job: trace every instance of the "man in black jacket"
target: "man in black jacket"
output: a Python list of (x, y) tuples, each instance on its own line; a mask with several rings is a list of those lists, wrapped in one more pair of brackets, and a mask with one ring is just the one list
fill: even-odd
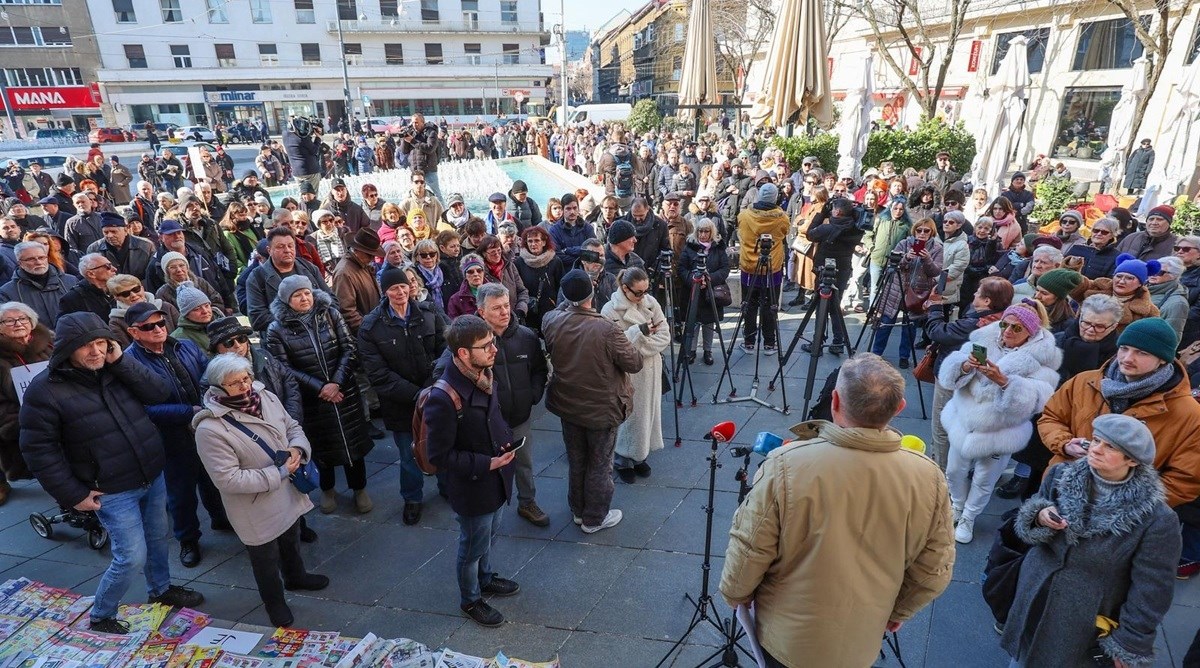
[(117, 273), (129, 274), (140, 278), (144, 276), (155, 253), (154, 244), (146, 239), (129, 234), (125, 217), (115, 213), (103, 212), (101, 216), (102, 233), (104, 238), (93, 243), (87, 249), (87, 253), (98, 253), (107, 258), (116, 268)]
[(391, 432), (400, 454), (400, 488), (404, 500), (403, 523), (413, 525), (419, 522), (422, 509), (424, 477), (413, 455), (412, 415), (418, 393), (433, 382), (434, 363), (444, 346), (445, 317), (429, 303), (411, 300), (411, 286), (406, 272), (397, 267), (386, 267), (379, 278), (384, 298), (378, 306), (364, 317), (358, 330), (358, 350), (368, 377), (379, 398), (385, 425)]
[(500, 526), (504, 507), (511, 498), (515, 453), (512, 449), (512, 433), (500, 412), (500, 394), (492, 375), (497, 352), (496, 338), (488, 324), (476, 315), (461, 315), (447, 329), (446, 339), (453, 358), (440, 378), (457, 395), (458, 403), (443, 389), (436, 387), (431, 390), (424, 408), (424, 424), (430, 462), (445, 474), (448, 496), (460, 527), (460, 533), (456, 569), (460, 591), (460, 608), (472, 620), (484, 626), (493, 627), (503, 624), (503, 616), (482, 599), (482, 595), (505, 596), (516, 594), (520, 588), (516, 582), (500, 577), (491, 570), (490, 552)]
[[(853, 268), (854, 249), (862, 241), (863, 231), (857, 226), (858, 216), (854, 205), (849, 199), (837, 199), (828, 204), (828, 208), (817, 215), (807, 231), (807, 240), (817, 244), (814, 261), (814, 266), (819, 273), (828, 259), (832, 259), (836, 264), (835, 293), (831, 303), (831, 308), (840, 308), (840, 298), (848, 286)], [(846, 342), (835, 329), (829, 351), (836, 355), (840, 355)], [(802, 346), (803, 352), (812, 352), (808, 343)]]
[(89, 253), (80, 259), (78, 266), (82, 278), (59, 299), (60, 315), (79, 312), (92, 312), (106, 322), (115, 303), (107, 290), (107, 281), (118, 273), (113, 263), (104, 255), (97, 253)]
[(656, 262), (661, 251), (670, 249), (669, 229), (667, 222), (652, 212), (647, 201), (636, 199), (631, 203), (629, 215), (620, 218), (631, 223), (635, 231), (637, 241), (633, 251), (644, 261)]
[(266, 262), (256, 265), (246, 273), (247, 314), (251, 321), (251, 325), (256, 331), (264, 332), (274, 319), (269, 306), (276, 296), (281, 281), (285, 278), (297, 274), (307, 277), (315, 288), (327, 293), (337, 301), (314, 265), (302, 258), (297, 257), (297, 241), (292, 231), (284, 226), (277, 226), (269, 232), (266, 239), (269, 258)]
[(168, 548), (169, 532), (163, 471), (165, 456), (160, 436), (143, 405), (161, 402), (170, 392), (163, 380), (123, 354), (106, 322), (90, 312), (64, 315), (56, 325), (54, 352), (47, 368), (32, 380), (20, 411), (20, 449), (33, 474), (61, 507), (94, 512), (109, 533), (113, 560), (99, 582), (91, 612), (91, 630), (107, 633), (128, 633), (129, 625), (117, 618), (117, 608), (136, 574), (144, 569), (150, 601), (172, 606), (196, 607), (205, 600), (198, 592), (170, 584)]
[(321, 174), (321, 168), (320, 135), (314, 132), (308, 119), (292, 118), (287, 129), (283, 132), (283, 144), (293, 175), (298, 182), (309, 183), (315, 191), (319, 185)]
[[(345, 223), (342, 233), (343, 237), (349, 237), (359, 230), (371, 227), (370, 220), (363, 208), (351, 199), (348, 189), (343, 179), (335, 177), (330, 184), (331, 188), (330, 193), (322, 203), (320, 208), (329, 210), (336, 216), (341, 217)], [(427, 221), (431, 226), (436, 225), (436, 221)]]
[(426, 124), (423, 114), (413, 114), (411, 127), (400, 134), (399, 148), (401, 153), (408, 158), (410, 168), (414, 171), (421, 171), (425, 172), (427, 189), (432, 190), (436, 197), (442, 197), (437, 171), (439, 158), (439, 150), (442, 142), (437, 126)]

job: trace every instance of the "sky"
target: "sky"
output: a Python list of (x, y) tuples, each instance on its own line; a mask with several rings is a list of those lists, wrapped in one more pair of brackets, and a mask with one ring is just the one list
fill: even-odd
[[(622, 10), (628, 10), (632, 12), (646, 4), (647, 0), (564, 0), (567, 17), (566, 24), (569, 30), (586, 29), (592, 32), (601, 26)], [(560, 0), (542, 0), (542, 11), (547, 17), (547, 23), (558, 23)]]

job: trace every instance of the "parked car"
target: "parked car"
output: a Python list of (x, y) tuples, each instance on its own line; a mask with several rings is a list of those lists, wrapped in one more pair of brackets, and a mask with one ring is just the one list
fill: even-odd
[[(167, 140), (179, 126), (173, 123), (153, 123), (160, 140)], [(127, 130), (133, 134), (135, 138), (134, 141), (147, 141), (147, 136), (145, 127), (145, 123), (135, 123), (128, 126)]]
[(33, 140), (37, 140), (41, 141), (48, 140), (60, 143), (85, 143), (86, 137), (84, 134), (74, 130), (68, 129), (54, 128), (56, 129), (37, 129), (30, 133), (29, 138)]
[(126, 132), (120, 128), (97, 128), (92, 130), (88, 135), (88, 139), (89, 143), (102, 143), (125, 142), (130, 140)]
[(215, 142), (217, 138), (213, 130), (205, 126), (192, 125), (194, 126), (176, 127), (172, 129), (172, 136), (180, 140)]
[(15, 161), (26, 170), (24, 182), (26, 189), (32, 191), (35, 187), (28, 166), (35, 161), (42, 165), (43, 169), (53, 178), (57, 178), (63, 171), (66, 159), (65, 155), (27, 155), (22, 157), (0, 157), (0, 170), (7, 165), (10, 159)]

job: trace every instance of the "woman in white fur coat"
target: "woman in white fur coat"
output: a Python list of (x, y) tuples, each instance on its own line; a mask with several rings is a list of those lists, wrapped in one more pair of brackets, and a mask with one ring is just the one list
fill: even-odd
[[(1008, 465), (1011, 455), (1023, 449), (1032, 435), (1032, 418), (1041, 411), (1057, 386), (1062, 355), (1048, 326), (1048, 320), (1044, 307), (1034, 300), (1027, 299), (1006, 309), (1000, 321), (974, 331), (961, 349), (948, 355), (940, 368), (938, 380), (942, 386), (952, 389), (953, 395), (942, 410), (941, 421), (950, 443), (946, 470), (956, 524), (955, 539), (962, 544), (972, 541), (974, 521), (987, 505), (997, 482)], [(975, 344), (986, 348), (986, 358), (982, 363), (972, 354)]]
[(619, 288), (604, 306), (601, 315), (617, 324), (626, 334), (633, 346), (643, 357), (642, 371), (630, 376), (634, 392), (632, 414), (618, 428), (614, 453), (614, 467), (623, 482), (632, 483), (636, 476), (648, 477), (652, 471), (646, 460), (650, 452), (663, 448), (661, 395), (663, 366), (661, 353), (669, 345), (671, 333), (662, 308), (651, 294), (648, 276), (643, 269), (635, 267), (622, 271), (618, 278)]

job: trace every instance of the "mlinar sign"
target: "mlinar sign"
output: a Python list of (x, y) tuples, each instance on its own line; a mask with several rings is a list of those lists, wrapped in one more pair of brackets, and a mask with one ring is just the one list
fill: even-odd
[(11, 108), (16, 111), (38, 111), (52, 109), (90, 108), (98, 108), (100, 104), (94, 99), (91, 88), (84, 86), (62, 86), (60, 87), (9, 87), (6, 91)]

